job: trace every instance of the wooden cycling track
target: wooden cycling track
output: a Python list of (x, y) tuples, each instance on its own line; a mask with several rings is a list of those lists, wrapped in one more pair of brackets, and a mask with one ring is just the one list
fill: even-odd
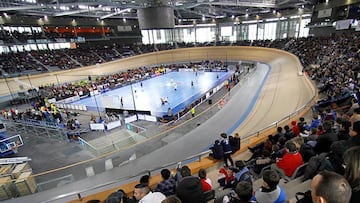
[[(17, 80), (28, 82), (34, 86), (54, 83), (54, 81), (62, 82), (78, 80), (82, 78), (86, 79), (90, 75), (102, 75), (138, 67), (157, 64), (203, 60), (229, 60), (258, 61), (267, 64), (271, 67), (264, 77), (264, 72), (256, 73), (238, 90), (239, 94), (234, 96), (224, 108), (211, 119), (194, 130), (172, 145), (171, 144), (133, 161), (123, 167), (118, 167), (98, 175), (54, 189), (9, 201), (22, 200), (29, 202), (39, 202), (48, 200), (56, 196), (107, 182), (115, 178), (128, 177), (133, 174), (171, 162), (179, 161), (204, 149), (199, 143), (195, 145), (202, 135), (212, 142), (223, 129), (218, 129), (214, 123), (221, 123), (225, 121), (231, 125), (239, 121), (239, 117), (246, 113), (241, 124), (232, 131), (244, 136), (266, 127), (275, 122), (283, 119), (314, 99), (316, 94), (315, 88), (307, 77), (299, 75), (302, 67), (297, 57), (287, 52), (275, 49), (255, 47), (198, 47), (193, 48), (170, 50), (140, 55), (96, 66), (20, 78), (14, 80), (0, 81), (0, 85), (9, 85), (8, 92), (1, 88), (0, 95), (6, 95), (19, 90)], [(264, 137), (254, 135), (246, 144), (256, 143)], [(251, 100), (256, 96), (252, 107), (248, 113)], [(195, 146), (199, 146), (197, 151), (191, 150)], [(264, 66), (258, 69), (268, 69)], [(299, 115), (292, 115), (294, 119)], [(286, 118), (287, 123), (291, 118)], [(59, 202), (65, 202), (64, 198)]]

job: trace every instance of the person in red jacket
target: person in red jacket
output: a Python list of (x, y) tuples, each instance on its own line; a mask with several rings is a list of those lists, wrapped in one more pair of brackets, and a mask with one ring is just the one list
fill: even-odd
[(200, 179), (202, 184), (202, 188), (203, 192), (206, 192), (212, 189), (212, 183), (210, 179), (206, 177), (206, 170), (204, 169), (200, 169), (198, 173), (198, 175)]
[(279, 159), (276, 163), (271, 165), (271, 169), (276, 170), (281, 176), (285, 176), (291, 177), (296, 169), (298, 167), (303, 164), (303, 160), (300, 153), (297, 150), (296, 145), (292, 142), (288, 142), (285, 146), (285, 153), (282, 159)]
[(300, 134), (300, 130), (299, 126), (298, 126), (296, 121), (292, 121), (291, 124), (292, 126), (292, 130), (295, 138), (297, 136)]

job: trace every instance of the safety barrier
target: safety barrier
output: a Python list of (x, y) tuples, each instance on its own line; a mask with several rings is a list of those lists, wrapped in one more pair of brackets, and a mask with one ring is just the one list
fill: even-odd
[(78, 105), (70, 104), (60, 103), (56, 103), (56, 106), (61, 109), (74, 110), (87, 111), (87, 107), (84, 105)]

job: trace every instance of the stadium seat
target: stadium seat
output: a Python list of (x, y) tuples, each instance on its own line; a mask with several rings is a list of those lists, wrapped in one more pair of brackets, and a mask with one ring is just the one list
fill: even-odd
[(286, 181), (286, 182), (290, 182), (288, 181), (293, 180), (303, 175), (305, 171), (305, 169), (308, 164), (309, 163), (305, 163), (297, 167), (292, 176), (290, 177), (287, 176), (283, 177)]
[(205, 199), (207, 203), (208, 202), (212, 200), (215, 200), (216, 199), (215, 194), (215, 190), (210, 190), (206, 192), (204, 192)]

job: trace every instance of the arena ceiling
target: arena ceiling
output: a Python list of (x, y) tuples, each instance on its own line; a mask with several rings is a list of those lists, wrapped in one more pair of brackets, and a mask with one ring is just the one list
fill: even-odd
[(210, 18), (215, 19), (257, 15), (287, 13), (296, 13), (300, 11), (304, 13), (310, 13), (316, 0), (0, 0), (0, 14), (5, 15), (30, 16), (37, 16), (41, 17), (46, 16), (52, 17), (67, 16), (77, 18), (81, 17), (102, 19), (115, 18), (137, 19), (137, 10), (141, 8), (159, 6), (171, 6), (174, 10), (176, 19), (188, 20)]

